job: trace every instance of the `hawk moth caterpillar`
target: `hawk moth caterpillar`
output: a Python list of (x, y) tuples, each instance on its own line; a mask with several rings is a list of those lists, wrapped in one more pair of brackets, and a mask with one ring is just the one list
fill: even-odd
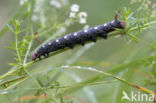
[(125, 22), (121, 20), (117, 20), (117, 15), (115, 15), (114, 18), (115, 19), (111, 21), (95, 27), (87, 28), (89, 29), (80, 30), (80, 31), (68, 34), (54, 40), (52, 40), (49, 42), (40, 47), (37, 51), (32, 54), (32, 60), (36, 60), (37, 58), (41, 59), (41, 56), (48, 57), (48, 54), (51, 52), (58, 51), (56, 50), (65, 49), (63, 48), (67, 47), (73, 48), (75, 46), (73, 45), (79, 44), (84, 45), (86, 41), (91, 41), (96, 42), (97, 38), (97, 37), (101, 37), (105, 39), (107, 39), (107, 35), (108, 33), (113, 31), (117, 28), (120, 29), (124, 29), (125, 27)]

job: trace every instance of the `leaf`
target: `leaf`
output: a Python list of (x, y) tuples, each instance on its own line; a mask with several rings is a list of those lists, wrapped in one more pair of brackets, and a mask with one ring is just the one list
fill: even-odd
[(11, 46), (15, 49), (16, 48), (15, 44), (11, 41), (9, 42)]
[(12, 66), (16, 66), (20, 64), (16, 63), (8, 63), (8, 65)]
[(136, 42), (140, 40), (139, 39), (133, 35), (129, 34), (127, 34), (132, 40)]
[(13, 50), (15, 50), (15, 48), (7, 46), (6, 48)]
[(14, 30), (8, 23), (7, 26), (8, 27), (10, 32), (14, 32)]
[(28, 11), (24, 13), (22, 17), (24, 20), (27, 16), (28, 18), (28, 16), (30, 12)]
[(60, 103), (64, 103), (61, 93), (60, 96)]
[(17, 31), (18, 30), (19, 32), (20, 25), (20, 21), (19, 20), (15, 20), (14, 23), (16, 30)]
[(19, 62), (21, 61), (17, 58), (14, 58), (15, 61)]

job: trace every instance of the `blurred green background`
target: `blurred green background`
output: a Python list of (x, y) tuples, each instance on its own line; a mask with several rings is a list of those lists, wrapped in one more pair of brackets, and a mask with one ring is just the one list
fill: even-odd
[[(9, 42), (14, 40), (13, 37), (13, 35), (9, 33), (7, 33), (7, 34), (0, 38), (0, 56), (1, 60), (0, 65), (0, 70), (1, 70), (0, 74), (2, 74), (9, 70), (10, 66), (9, 66), (6, 64), (10, 61), (12, 61), (12, 56), (11, 52), (5, 47), (9, 46)], [(1, 12), (0, 19), (0, 27), (2, 30), (2, 27), (6, 25), (6, 24), (10, 18), (16, 11), (19, 8), (17, 8), (19, 5), (18, 0), (13, 0), (15, 1), (9, 0), (0, 0), (0, 14)]]
[[(124, 36), (118, 38), (112, 37), (105, 40), (102, 39), (98, 41), (79, 57), (74, 63), (75, 65), (81, 63), (82, 66), (90, 66), (91, 62), (96, 64), (92, 66), (99, 70), (106, 71), (110, 68), (116, 65), (126, 63), (132, 60), (139, 60), (144, 58), (147, 56), (151, 55), (150, 48), (145, 44), (140, 42), (136, 43), (131, 43), (127, 45), (128, 37)], [(80, 11), (86, 11), (88, 15), (87, 23), (91, 26), (95, 26), (113, 20), (115, 14), (117, 10), (121, 10), (125, 7), (130, 8), (134, 11), (138, 8), (136, 5), (130, 5), (130, 0), (70, 0), (70, 4), (76, 3), (80, 5)], [(103, 85), (89, 86), (81, 89), (76, 92), (69, 94), (82, 99), (89, 103), (121, 103), (122, 91), (137, 91), (136, 89), (128, 86), (118, 81), (117, 82), (109, 83), (101, 84)], [(68, 64), (68, 60), (79, 50), (86, 47), (79, 46), (71, 50), (69, 50), (36, 63), (31, 66), (30, 69), (33, 73), (47, 69), (53, 69), (56, 65)], [(0, 73), (1, 75), (7, 72), (12, 66), (6, 65), (11, 62), (14, 62), (13, 57), (14, 59), (13, 52), (6, 47), (10, 46), (9, 42), (14, 40), (14, 35), (8, 32), (0, 38)], [(133, 68), (134, 69), (125, 67), (121, 72), (113, 73), (133, 83), (141, 85), (146, 86), (146, 76), (142, 75), (134, 70), (138, 69), (143, 72), (150, 74), (150, 67), (148, 68), (142, 66), (138, 68), (138, 67), (132, 64)], [(19, 6), (19, 0), (0, 0), (0, 30), (4, 26), (12, 15), (18, 10)], [(96, 75), (97, 73), (87, 71), (75, 70), (66, 70), (63, 74), (59, 75), (58, 81), (63, 85), (67, 84), (74, 83), (74, 81), (79, 81), (79, 79), (85, 80), (92, 77)], [(141, 31), (141, 36), (140, 38), (147, 41), (151, 41), (155, 39), (155, 25), (148, 30)], [(35, 87), (35, 85), (31, 79), (27, 79), (29, 80), (21, 83), (19, 87), (20, 89), (29, 86)], [(80, 30), (84, 27), (81, 25), (73, 25), (75, 26), (70, 26), (66, 33), (69, 33)], [(32, 91), (20, 91), (22, 96), (23, 95), (31, 93), (34, 93), (32, 89)], [(9, 95), (14, 98), (18, 96), (13, 93)], [(105, 78), (101, 80), (105, 80), (108, 81), (113, 79)], [(36, 43), (32, 46), (36, 49), (36, 45), (41, 45)], [(7, 97), (3, 98), (1, 95), (0, 100), (6, 99), (7, 102)], [(153, 89), (154, 87), (147, 86), (147, 88)], [(50, 75), (52, 76), (55, 75), (55, 72)], [(31, 62), (31, 53), (29, 59)], [(76, 75), (75, 77), (74, 79), (74, 75)], [(128, 103), (127, 101), (124, 103)], [(78, 103), (80, 102), (75, 102)]]

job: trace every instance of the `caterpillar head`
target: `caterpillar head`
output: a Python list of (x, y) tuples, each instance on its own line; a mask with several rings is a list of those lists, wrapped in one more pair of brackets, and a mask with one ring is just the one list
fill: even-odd
[(37, 58), (37, 52), (36, 52), (32, 54), (32, 60), (36, 60)]
[(122, 29), (125, 29), (125, 22), (122, 20), (120, 20), (119, 23)]
[[(120, 28), (125, 29), (125, 22), (122, 20), (120, 20), (119, 23), (120, 24)], [(116, 14), (114, 17), (115, 20), (117, 20), (118, 15)]]

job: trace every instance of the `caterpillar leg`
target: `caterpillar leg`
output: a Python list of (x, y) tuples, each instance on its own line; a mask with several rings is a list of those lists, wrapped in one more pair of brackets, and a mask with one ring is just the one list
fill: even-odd
[(107, 33), (103, 33), (102, 36), (104, 39), (107, 39)]
[(68, 44), (68, 48), (69, 46), (72, 50), (74, 48), (74, 44), (70, 43), (72, 44)]
[(46, 53), (43, 55), (46, 59), (48, 57), (48, 53)]
[(93, 42), (96, 42), (97, 38), (96, 36), (92, 36), (91, 39)]
[(85, 45), (85, 41), (83, 40), (81, 40), (80, 43), (83, 47)]
[(49, 53), (46, 53), (45, 56), (47, 59), (49, 55)]
[(40, 61), (41, 59), (41, 57), (37, 57), (39, 58)]

